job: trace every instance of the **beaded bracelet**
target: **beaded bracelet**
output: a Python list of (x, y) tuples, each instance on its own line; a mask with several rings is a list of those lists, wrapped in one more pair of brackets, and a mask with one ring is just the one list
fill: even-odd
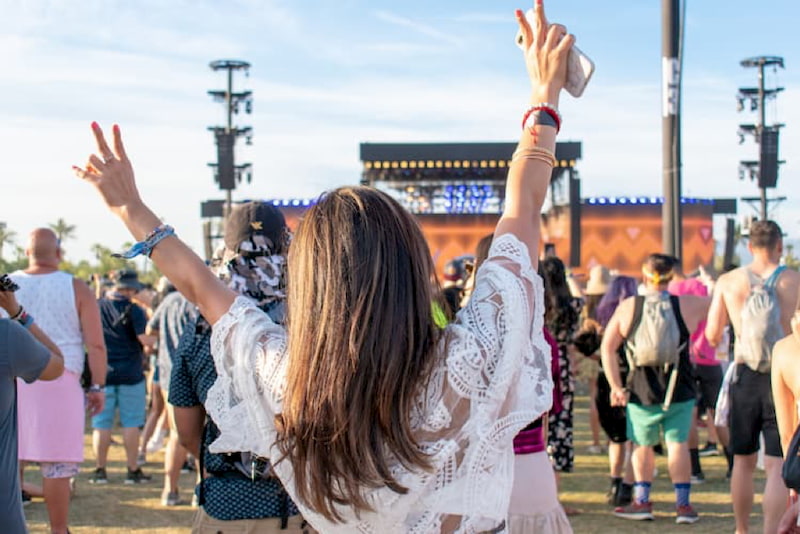
[(560, 132), (560, 128), (562, 123), (562, 118), (556, 107), (546, 102), (538, 103), (530, 107), (524, 114), (521, 128), (526, 129), (527, 123), (530, 116), (535, 112), (542, 111), (551, 117), (555, 124), (550, 124), (538, 123), (544, 125), (551, 125), (555, 127), (557, 133)]
[(22, 312), (16, 320), (20, 324), (27, 329), (30, 329), (30, 326), (35, 322), (32, 316), (26, 312)]
[(174, 228), (168, 225), (160, 225), (148, 234), (143, 241), (136, 243), (125, 252), (112, 254), (112, 257), (130, 259), (140, 255), (151, 256), (153, 250), (158, 243), (167, 237), (175, 235)]

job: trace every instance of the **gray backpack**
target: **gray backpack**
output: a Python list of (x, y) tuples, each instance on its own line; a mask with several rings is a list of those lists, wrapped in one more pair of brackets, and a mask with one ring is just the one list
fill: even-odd
[(626, 352), (631, 368), (640, 367), (667, 367), (677, 365), (685, 342), (681, 344), (681, 333), (675, 310), (679, 308), (678, 299), (667, 294), (657, 293), (648, 295), (636, 297), (634, 313), (632, 325), (634, 329), (629, 335), (626, 346)]
[(771, 354), (774, 344), (785, 335), (781, 323), (781, 311), (775, 287), (778, 279), (785, 266), (780, 266), (764, 281), (748, 268), (747, 272), (750, 282), (750, 293), (746, 299), (740, 315), (741, 325), (734, 347), (736, 361), (747, 365), (751, 370), (763, 373), (770, 372)]

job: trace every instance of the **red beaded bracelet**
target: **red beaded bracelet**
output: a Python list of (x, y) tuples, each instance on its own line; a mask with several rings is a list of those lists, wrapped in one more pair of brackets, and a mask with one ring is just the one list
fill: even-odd
[(522, 129), (525, 129), (526, 125), (531, 114), (537, 111), (542, 111), (548, 114), (555, 121), (556, 133), (560, 132), (562, 120), (561, 116), (555, 107), (546, 102), (544, 103), (539, 103), (532, 106), (527, 110), (523, 117), (522, 124)]

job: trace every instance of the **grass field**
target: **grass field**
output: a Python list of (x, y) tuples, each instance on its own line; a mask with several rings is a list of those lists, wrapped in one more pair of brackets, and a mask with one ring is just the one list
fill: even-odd
[[(666, 459), (659, 457), (657, 463), (659, 474), (654, 482), (652, 495), (657, 517), (655, 522), (630, 522), (613, 517), (603, 498), (608, 484), (606, 457), (585, 454), (590, 441), (586, 397), (579, 397), (576, 406), (576, 472), (562, 476), (562, 500), (566, 505), (580, 509), (581, 514), (569, 518), (576, 534), (605, 533), (623, 534), (689, 532), (707, 534), (734, 531), (728, 484), (725, 478), (725, 461), (722, 457), (703, 458), (707, 483), (692, 488), (692, 501), (702, 516), (700, 522), (690, 526), (674, 524), (674, 494), (667, 474)], [(189, 505), (170, 508), (161, 506), (160, 497), (163, 481), (161, 453), (152, 456), (145, 471), (153, 475), (152, 483), (134, 486), (122, 484), (125, 469), (121, 444), (111, 448), (109, 467), (109, 485), (93, 486), (88, 483), (93, 463), (87, 460), (78, 481), (78, 490), (72, 504), (70, 525), (73, 534), (112, 534), (133, 533), (188, 534), (194, 510)], [(39, 498), (25, 508), (31, 533), (49, 533), (45, 505)], [(182, 495), (188, 502), (193, 484), (193, 475), (185, 474), (181, 476)], [(751, 521), (752, 533), (761, 532), (760, 507), (757, 503)], [(38, 481), (37, 468), (29, 468), (26, 475), (30, 481)], [(756, 490), (763, 488), (763, 476), (760, 472)], [(91, 459), (92, 453), (87, 439), (86, 458)], [(755, 500), (760, 503), (760, 494)]]

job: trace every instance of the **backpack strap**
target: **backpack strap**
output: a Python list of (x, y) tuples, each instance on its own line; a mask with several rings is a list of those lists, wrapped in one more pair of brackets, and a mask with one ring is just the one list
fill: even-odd
[(629, 344), (629, 340), (633, 337), (641, 322), (645, 298), (640, 295), (635, 296), (632, 320), (625, 342), (625, 352), (631, 374), (636, 369), (634, 354), (635, 348)]
[(779, 265), (767, 279), (764, 283), (764, 288), (773, 288), (777, 285), (777, 281), (781, 274), (786, 268), (784, 265)]
[(680, 298), (674, 295), (670, 295), (670, 299), (672, 308), (680, 331), (681, 339), (684, 340), (684, 344), (686, 344), (691, 336), (691, 334), (688, 329), (682, 315), (680, 308)]

